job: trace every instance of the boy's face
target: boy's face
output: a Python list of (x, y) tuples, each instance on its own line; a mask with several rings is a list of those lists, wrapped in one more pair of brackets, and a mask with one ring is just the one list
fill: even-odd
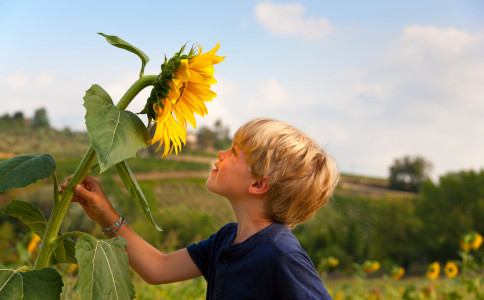
[(245, 153), (237, 146), (233, 145), (230, 149), (218, 152), (219, 161), (215, 163), (215, 167), (207, 180), (206, 185), (209, 190), (215, 193), (226, 197), (226, 198), (235, 200), (247, 196), (248, 192), (250, 186), (255, 180), (250, 171), (246, 159)]

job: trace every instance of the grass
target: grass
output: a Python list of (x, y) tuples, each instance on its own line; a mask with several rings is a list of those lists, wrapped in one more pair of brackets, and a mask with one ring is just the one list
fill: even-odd
[[(332, 295), (334, 300), (338, 300), (397, 299), (459, 299), (466, 300), (477, 299), (474, 295), (467, 290), (467, 286), (465, 282), (459, 278), (450, 279), (442, 277), (436, 280), (418, 277), (411, 277), (398, 280), (394, 280), (390, 278), (358, 278), (346, 277), (348, 278), (330, 279), (324, 279), (325, 286)], [(163, 285), (149, 285), (136, 275), (132, 275), (137, 300), (156, 300), (160, 299), (192, 300), (205, 299), (206, 289), (206, 281), (201, 277), (187, 281)], [(63, 275), (64, 287), (61, 299), (70, 300), (81, 299), (74, 291), (73, 287), (76, 279), (76, 275)], [(480, 292), (484, 292), (484, 286), (480, 285)]]

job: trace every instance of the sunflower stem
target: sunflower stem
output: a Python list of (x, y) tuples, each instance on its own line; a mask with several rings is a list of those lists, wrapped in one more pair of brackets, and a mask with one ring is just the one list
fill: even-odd
[(140, 78), (135, 82), (133, 84), (125, 93), (116, 106), (119, 110), (125, 110), (129, 104), (140, 91), (149, 86), (153, 84), (157, 77), (157, 75), (148, 75)]
[[(96, 157), (96, 152), (91, 144), (78, 166), (66, 188), (59, 199), (57, 195), (54, 196), (54, 204), (51, 216), (48, 221), (44, 235), (41, 249), (35, 263), (34, 269), (39, 270), (47, 266), (51, 256), (58, 244), (56, 241), (61, 224), (74, 194), (74, 190), (75, 186), (83, 182), (84, 178), (88, 175), (91, 169), (90, 168)], [(141, 90), (153, 84), (156, 79), (157, 75), (148, 75), (140, 78), (127, 90), (116, 106), (120, 110), (125, 110), (129, 104)]]

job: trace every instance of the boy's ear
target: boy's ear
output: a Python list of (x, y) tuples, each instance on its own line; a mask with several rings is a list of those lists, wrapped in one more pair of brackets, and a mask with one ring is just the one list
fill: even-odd
[(257, 195), (261, 195), (265, 193), (269, 190), (269, 187), (268, 183), (269, 177), (267, 176), (263, 176), (259, 178), (255, 180), (254, 180), (249, 188), (249, 193)]

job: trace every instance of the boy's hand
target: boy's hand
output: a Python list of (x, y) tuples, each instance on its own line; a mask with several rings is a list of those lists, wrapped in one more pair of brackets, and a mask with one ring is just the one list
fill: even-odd
[[(90, 218), (96, 221), (103, 227), (108, 227), (110, 226), (119, 219), (119, 215), (108, 200), (100, 184), (96, 180), (89, 176), (87, 176), (81, 184), (75, 186), (74, 191), (74, 195), (71, 201), (79, 203)], [(65, 183), (61, 185), (61, 189), (58, 193), (62, 193), (67, 186), (72, 177), (69, 177)]]

